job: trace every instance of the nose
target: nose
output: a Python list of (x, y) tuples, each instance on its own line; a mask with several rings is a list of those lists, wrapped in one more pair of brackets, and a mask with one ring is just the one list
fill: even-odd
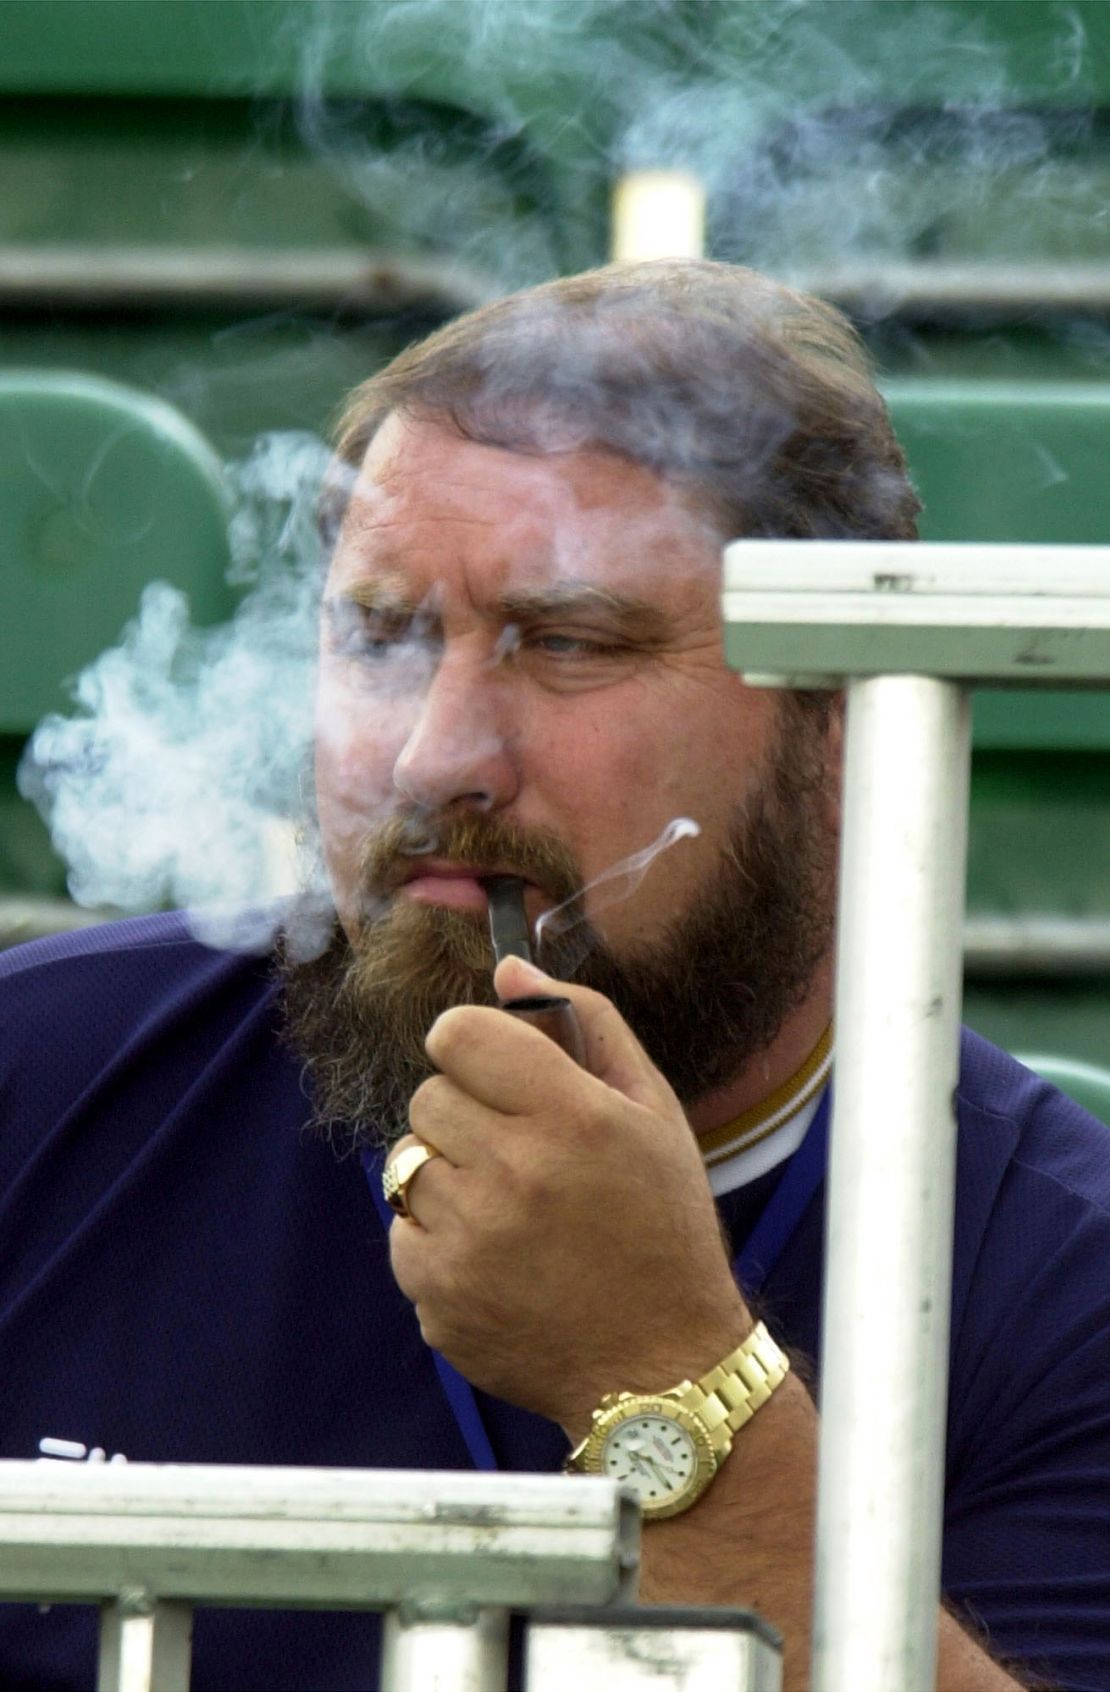
[(509, 703), (496, 674), (479, 657), (444, 654), (430, 681), (414, 725), (394, 765), (394, 786), (409, 800), (436, 811), (455, 806), (493, 811), (510, 803), (519, 788), (512, 724), (507, 720)]

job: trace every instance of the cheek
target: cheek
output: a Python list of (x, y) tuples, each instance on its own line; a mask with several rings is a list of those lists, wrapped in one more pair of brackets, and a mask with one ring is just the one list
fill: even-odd
[(399, 754), (410, 735), (418, 710), (411, 702), (375, 698), (366, 691), (355, 691), (327, 672), (321, 676), (316, 697), (314, 763), (319, 815), (329, 857), (343, 856), (360, 845), (367, 827), (389, 812), (395, 800), (393, 772)]
[(688, 809), (692, 770), (699, 753), (679, 721), (644, 724), (633, 711), (615, 710), (575, 735), (561, 750), (559, 765), (564, 793), (580, 816), (605, 817), (622, 829), (638, 820), (641, 833), (644, 819), (669, 816)]

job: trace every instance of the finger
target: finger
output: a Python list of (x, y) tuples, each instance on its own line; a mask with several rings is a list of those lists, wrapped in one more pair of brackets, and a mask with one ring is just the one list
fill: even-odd
[(435, 1080), (450, 1080), (462, 1098), (507, 1116), (526, 1115), (536, 1108), (538, 1098), (555, 1099), (585, 1076), (573, 1060), (540, 1031), (496, 1009), (468, 1006), (451, 1008), (437, 1019), (425, 1040), (426, 1050), (441, 1075), (423, 1084), (420, 1093), (427, 1087), (438, 1107), (443, 1099), (435, 1099)]
[(633, 1032), (608, 998), (593, 990), (574, 983), (562, 982), (522, 959), (510, 957), (502, 961), (495, 973), (495, 988), (502, 999), (533, 995), (563, 996), (569, 999), (576, 1013), (586, 1050), (585, 1065), (591, 1074), (629, 1097), (646, 1102), (646, 1094), (655, 1095), (658, 1084), (662, 1079)]
[[(407, 1215), (396, 1212), (399, 1220), (412, 1222), (422, 1227), (427, 1227), (429, 1211), (434, 1209), (433, 1201), (437, 1186), (443, 1181), (443, 1172), (451, 1169), (451, 1164), (442, 1150), (429, 1139), (415, 1134), (405, 1134), (392, 1146), (384, 1166), (383, 1172), (405, 1151), (417, 1148), (426, 1148), (434, 1151), (434, 1155), (418, 1166), (404, 1186), (404, 1202)], [(430, 1174), (438, 1165), (441, 1171), (432, 1185), (432, 1193), (427, 1192)]]
[(455, 1170), (471, 1166), (475, 1160), (475, 1153), (489, 1137), (491, 1125), (500, 1123), (501, 1111), (465, 1091), (453, 1077), (441, 1073), (430, 1077), (422, 1083), (410, 1101), (409, 1118), (413, 1134), (405, 1140), (417, 1139), (436, 1146)]
[(437, 1019), (425, 1043), (433, 1063), (469, 1097), (507, 1116), (523, 1117), (544, 1110), (578, 1112), (593, 1091), (599, 1105), (611, 1089), (648, 1108), (678, 1107), (672, 1092), (609, 1000), (585, 988), (563, 984), (514, 960), (505, 960), (497, 977), (499, 989), (507, 998), (539, 993), (569, 997), (577, 1014), (586, 1049), (586, 1068), (581, 1067), (541, 1031), (500, 1011), (475, 1007), (455, 1007)]
[(451, 1161), (449, 1154), (444, 1146), (429, 1133), (417, 1129), (399, 1137), (390, 1147), (383, 1167), (388, 1167), (404, 1151), (420, 1145), (433, 1146), (447, 1161)]

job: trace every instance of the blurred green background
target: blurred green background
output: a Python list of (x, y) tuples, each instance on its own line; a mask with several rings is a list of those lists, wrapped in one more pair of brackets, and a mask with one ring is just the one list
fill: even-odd
[[(612, 186), (629, 167), (680, 166), (707, 185), (707, 251), (824, 291), (848, 310), (873, 348), (924, 499), (926, 538), (1106, 543), (1110, 380), (1110, 7), (1099, 0), (745, 0), (37, 0), (0, 0), (0, 893), (60, 897), (66, 882), (38, 817), (16, 793), (15, 772), (27, 733), (44, 710), (65, 704), (65, 680), (117, 637), (149, 576), (178, 582), (202, 624), (228, 614), (222, 463), (243, 457), (263, 430), (326, 430), (345, 391), (414, 337), (484, 297), (607, 258)], [(1090, 934), (1110, 933), (1110, 695), (989, 694), (977, 700), (969, 910), (984, 920), (1058, 917)], [(1110, 964), (969, 975), (968, 1019), (1005, 1043), (1110, 1064)], [(123, 457), (94, 443), (114, 405), (132, 417)], [(100, 509), (112, 484), (132, 492), (125, 518)]]

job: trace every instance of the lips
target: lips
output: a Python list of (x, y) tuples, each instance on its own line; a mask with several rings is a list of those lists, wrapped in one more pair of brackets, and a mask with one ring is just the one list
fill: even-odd
[(471, 909), (485, 913), (489, 905), (484, 881), (495, 874), (510, 873), (494, 866), (466, 864), (444, 859), (422, 858), (409, 861), (396, 897), (413, 902), (431, 904), (458, 909)]

